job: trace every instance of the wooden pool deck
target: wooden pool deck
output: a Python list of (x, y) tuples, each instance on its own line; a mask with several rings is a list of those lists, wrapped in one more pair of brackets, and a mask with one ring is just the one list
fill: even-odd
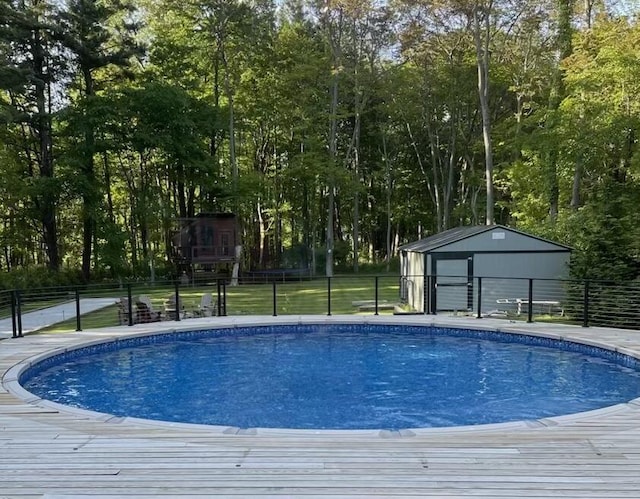
[[(497, 425), (393, 432), (383, 431), (309, 431), (246, 429), (173, 424), (114, 417), (64, 408), (30, 397), (16, 386), (17, 364), (35, 355), (88, 341), (150, 331), (150, 326), (135, 326), (66, 334), (41, 334), (0, 341), (0, 372), (4, 378), (0, 392), (0, 498), (155, 497), (330, 498), (470, 497), (499, 498), (569, 497), (574, 498), (640, 498), (640, 402), (636, 401), (578, 415)], [(546, 335), (615, 348), (640, 356), (640, 332), (612, 329), (517, 323), (502, 320), (421, 316), (399, 317), (366, 316), (366, 321), (486, 328)], [(174, 323), (187, 330), (210, 324), (245, 324), (307, 321), (314, 318), (289, 317), (209, 318)], [(363, 317), (321, 317), (317, 321), (363, 321)]]

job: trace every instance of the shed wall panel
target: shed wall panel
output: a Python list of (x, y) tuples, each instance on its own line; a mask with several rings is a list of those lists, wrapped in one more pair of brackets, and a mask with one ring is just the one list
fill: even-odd
[[(566, 278), (568, 273), (569, 253), (515, 253), (511, 254), (479, 254), (474, 257), (474, 277), (482, 277), (482, 313), (494, 310), (516, 311), (517, 307), (514, 303), (499, 303), (499, 300), (527, 300), (529, 292), (529, 279), (533, 279), (533, 300), (543, 302), (557, 302), (561, 305), (566, 294), (561, 281), (554, 280)], [(477, 310), (477, 300), (478, 290), (474, 288), (474, 310)], [(477, 278), (474, 286), (477, 288)]]
[[(494, 311), (502, 311), (515, 314), (521, 311), (521, 315), (526, 315), (529, 290), (529, 279), (500, 279), (482, 278), (482, 300), (481, 313), (485, 314)], [(535, 313), (554, 314), (560, 314), (566, 305), (566, 291), (563, 286), (563, 282), (553, 280), (547, 281), (534, 279), (532, 291), (533, 309)], [(473, 310), (477, 312), (478, 302), (478, 282), (476, 278), (474, 289), (473, 304)]]
[(563, 253), (520, 253), (492, 254), (482, 253), (474, 255), (474, 277), (496, 277), (519, 278), (550, 279), (566, 278), (568, 274), (569, 252)]
[(406, 252), (406, 273), (403, 278), (407, 300), (407, 304), (411, 306), (416, 312), (424, 312), (424, 282), (425, 268), (424, 263), (425, 259), (425, 255), (421, 253), (411, 252)]

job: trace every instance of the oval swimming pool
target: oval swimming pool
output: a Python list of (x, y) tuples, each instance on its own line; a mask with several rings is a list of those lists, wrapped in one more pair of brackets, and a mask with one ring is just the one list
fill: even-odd
[(168, 421), (244, 427), (315, 429), (399, 429), (483, 424), (549, 417), (585, 411), (624, 402), (640, 396), (640, 362), (628, 356), (598, 348), (558, 340), (495, 332), (415, 326), (368, 324), (343, 324), (323, 325), (302, 324), (294, 325), (226, 328), (138, 337), (82, 348), (51, 357), (24, 371), (19, 380), (25, 389), (44, 399), (110, 414)]

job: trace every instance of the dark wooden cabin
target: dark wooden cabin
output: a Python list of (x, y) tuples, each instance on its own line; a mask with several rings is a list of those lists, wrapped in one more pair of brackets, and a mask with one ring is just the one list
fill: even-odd
[(230, 264), (235, 262), (235, 251), (237, 232), (237, 220), (234, 213), (200, 213), (196, 217), (187, 219), (178, 219), (179, 229), (173, 237), (173, 244), (174, 260), (179, 270), (193, 271), (199, 268), (209, 270), (220, 264)]

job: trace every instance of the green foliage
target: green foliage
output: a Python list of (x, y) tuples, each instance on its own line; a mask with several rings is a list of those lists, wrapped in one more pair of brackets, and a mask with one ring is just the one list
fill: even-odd
[(82, 284), (82, 279), (79, 271), (70, 269), (53, 270), (46, 267), (38, 267), (34, 266), (27, 268), (19, 268), (10, 272), (0, 272), (0, 289), (5, 290), (10, 290), (15, 289), (26, 290), (40, 288), (45, 288), (64, 287)]
[(364, 274), (378, 275), (382, 275), (388, 272), (392, 275), (396, 276), (400, 274), (400, 257), (395, 257), (390, 260), (388, 267), (386, 262), (372, 263), (364, 263), (360, 265), (359, 271)]
[(565, 227), (572, 236), (571, 243), (576, 249), (571, 261), (571, 272), (573, 276), (582, 279), (603, 279), (621, 282), (637, 279), (640, 274), (640, 253), (638, 249), (638, 239), (640, 235), (637, 225), (637, 217), (627, 209), (632, 203), (636, 203), (640, 192), (630, 200), (619, 186), (611, 186), (599, 193), (595, 202), (573, 214), (564, 223)]
[[(137, 278), (172, 274), (171, 237), (177, 219), (205, 211), (236, 211), (240, 218), (246, 268), (310, 266), (314, 250), (319, 273), (324, 270), (329, 198), (334, 197), (335, 266), (341, 271), (352, 268), (355, 252), (362, 271), (386, 269), (387, 249), (449, 227), (483, 222), (485, 209), (485, 165), (473, 35), (455, 2), (323, 2), (290, 0), (277, 11), (271, 0), (144, 0), (136, 6), (121, 0), (90, 2), (0, 2), (0, 268), (23, 272), (43, 266), (83, 267), (94, 279)], [(575, 247), (572, 275), (581, 279), (633, 279), (639, 275), (640, 236), (634, 216), (640, 196), (640, 24), (637, 17), (598, 16), (586, 30), (566, 0), (549, 3), (492, 3), (495, 25), (491, 35), (490, 106), (494, 152), (497, 220)], [(332, 105), (333, 82), (338, 90), (336, 110)]]
[[(342, 272), (349, 271), (352, 267), (351, 257), (352, 258), (351, 248), (348, 242), (344, 241), (334, 241), (333, 254), (334, 263), (337, 270)], [(326, 246), (323, 245), (318, 247), (315, 251), (316, 265), (316, 274), (324, 274), (326, 258)]]

